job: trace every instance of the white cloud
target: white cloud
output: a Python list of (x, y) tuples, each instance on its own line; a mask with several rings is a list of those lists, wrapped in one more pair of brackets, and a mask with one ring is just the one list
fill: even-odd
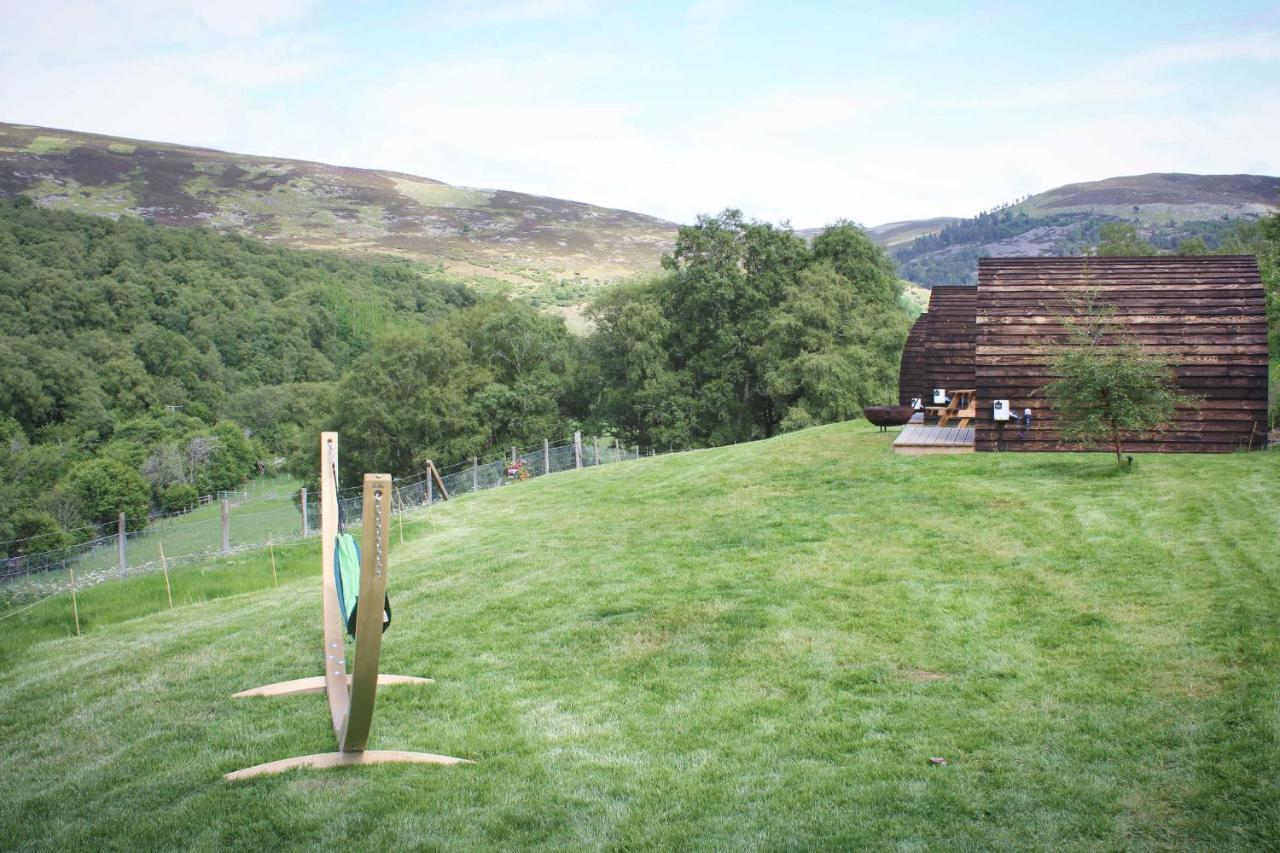
[(697, 0), (685, 11), (685, 16), (688, 26), (687, 31), (689, 36), (696, 41), (705, 42), (714, 37), (723, 21), (728, 17), (733, 5), (733, 0)]
[(140, 0), (127, 3), (79, 4), (74, 3), (22, 4), (0, 33), (0, 100), (7, 120), (104, 133), (233, 149), (245, 141), (243, 121), (255, 91), (315, 81), (343, 61), (341, 54), (324, 41), (293, 34), (273, 34), (274, 30), (296, 23), (313, 7), (311, 0), (235, 0), (213, 3), (190, 0)]
[(703, 24), (714, 24), (722, 20), (729, 12), (732, 6), (732, 0), (697, 0), (688, 9), (686, 14), (692, 21)]
[(1013, 108), (1033, 110), (1071, 106), (1100, 107), (1115, 105), (1141, 110), (1146, 102), (1181, 91), (1182, 81), (1175, 74), (1181, 69), (1229, 61), (1280, 62), (1280, 38), (1265, 32), (1245, 36), (1187, 41), (1136, 52), (1075, 72), (1047, 79), (996, 85), (959, 101), (969, 110), (1001, 111)]
[(178, 3), (170, 1), (160, 4), (172, 11), (176, 8), (188, 10), (213, 32), (219, 35), (243, 38), (257, 35), (304, 19), (316, 5), (315, 0), (188, 0)]
[(1141, 72), (1160, 71), (1187, 65), (1197, 65), (1231, 60), (1274, 61), (1280, 60), (1280, 39), (1270, 32), (1259, 32), (1247, 35), (1190, 41), (1163, 46), (1135, 53), (1117, 62), (1115, 66)]
[(183, 65), (191, 75), (222, 88), (228, 87), (242, 91), (303, 83), (314, 80), (344, 61), (332, 48), (316, 40), (287, 37), (277, 37), (248, 44), (227, 46), (184, 58)]
[(0, 30), (0, 53), (55, 62), (84, 62), (94, 57), (133, 55), (195, 44), (216, 45), (228, 39), (250, 39), (302, 20), (315, 4), (313, 0), (131, 0), (127, 2), (78, 2), (74, 0), (48, 0), (38, 3), (6, 3), (3, 26)]
[[(705, 98), (701, 114), (613, 83), (636, 78), (636, 64), (607, 50), (499, 58), (455, 58), (411, 64), (362, 88), (332, 85), (342, 57), (334, 46), (287, 27), (308, 11), (306, 2), (264, 4), (262, 9), (204, 19), (187, 4), (174, 13), (157, 12), (158, 1), (107, 14), (95, 6), (77, 18), (66, 5), (51, 7), (51, 20), (23, 10), (0, 38), (0, 101), (9, 120), (413, 173), (461, 184), (516, 190), (644, 211), (678, 220), (736, 205), (751, 215), (808, 226), (848, 217), (870, 223), (943, 214), (963, 215), (1063, 183), (1148, 171), (1279, 172), (1280, 91), (1216, 97), (1211, 106), (1189, 109), (1177, 89), (1182, 72), (1225, 61), (1280, 62), (1280, 43), (1272, 33), (1198, 40), (1146, 50), (1030, 84), (994, 84), (979, 91), (955, 91), (944, 80), (925, 90), (889, 74), (810, 86), (782, 86), (731, 99)], [(578, 0), (515, 0), (484, 9), (513, 20), (580, 13), (589, 7)], [(730, 9), (714, 2), (698, 13), (714, 21)]]
[(434, 21), (445, 24), (461, 25), (510, 24), (553, 19), (589, 13), (596, 8), (595, 0), (503, 0), (499, 2), (473, 2), (469, 0), (453, 0), (430, 10), (429, 17)]

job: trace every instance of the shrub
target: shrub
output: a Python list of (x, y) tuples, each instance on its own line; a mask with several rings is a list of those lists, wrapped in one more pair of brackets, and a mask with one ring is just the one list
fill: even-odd
[(175, 483), (164, 487), (160, 491), (159, 503), (161, 510), (167, 513), (185, 510), (195, 505), (200, 497), (194, 486), (186, 483)]
[(73, 470), (70, 481), (71, 489), (80, 502), (83, 514), (95, 523), (104, 524), (114, 522), (121, 511), (126, 515), (128, 530), (139, 530), (146, 525), (151, 491), (149, 485), (138, 471), (114, 459), (101, 458), (82, 463)]
[(73, 538), (63, 530), (62, 526), (54, 516), (47, 512), (34, 509), (22, 509), (15, 514), (12, 520), (16, 537), (19, 541), (15, 543), (14, 552), (30, 554), (62, 548), (72, 544)]

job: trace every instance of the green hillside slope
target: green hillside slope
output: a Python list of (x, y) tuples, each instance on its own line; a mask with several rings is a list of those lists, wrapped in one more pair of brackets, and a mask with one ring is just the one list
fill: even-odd
[(677, 226), (654, 217), (563, 200), (505, 191), (454, 186), (435, 180), (396, 172), (351, 168), (276, 157), (252, 156), (170, 144), (0, 123), (0, 195), (25, 194), (43, 206), (114, 216), (127, 213), (171, 225), (202, 225), (300, 247), (394, 254), (437, 267), (463, 279), (502, 282), (550, 301), (577, 302), (596, 284), (657, 270), (661, 253), (671, 248)]
[(1276, 569), (1279, 455), (1145, 456), (1131, 474), (1118, 474), (1104, 456), (1016, 454), (907, 459), (889, 453), (888, 436), (847, 423), (754, 443), (556, 475), (437, 506), (392, 553), (391, 584), (397, 619), (384, 643), (384, 670), (437, 678), (436, 685), (382, 693), (370, 745), (442, 752), (478, 760), (468, 768), (380, 767), (286, 775), (232, 786), (220, 774), (258, 762), (332, 747), (325, 703), (317, 696), (233, 702), (232, 691), (316, 671), (319, 609), (318, 583), (289, 574), (277, 588), (202, 603), (30, 647), (5, 672), (0, 704), (0, 763), (6, 783), (0, 821), (10, 848), (294, 848), (351, 845), (388, 849), (599, 848), (658, 849), (829, 848), (1264, 848), (1280, 831), (1275, 768), (1280, 761), (1280, 584)]

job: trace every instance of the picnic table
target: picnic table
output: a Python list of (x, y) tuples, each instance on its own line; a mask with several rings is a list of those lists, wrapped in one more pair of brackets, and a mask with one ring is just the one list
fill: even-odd
[(976, 398), (974, 389), (952, 390), (950, 399), (945, 406), (934, 406), (925, 408), (926, 417), (934, 416), (938, 418), (937, 426), (942, 427), (950, 425), (953, 420), (959, 422), (954, 425), (963, 428), (968, 427), (971, 420), (976, 418)]

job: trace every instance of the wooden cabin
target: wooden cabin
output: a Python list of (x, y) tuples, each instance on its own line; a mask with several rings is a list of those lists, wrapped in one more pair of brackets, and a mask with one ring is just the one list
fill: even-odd
[[(1133, 340), (1169, 356), (1181, 389), (1198, 399), (1189, 409), (1179, 411), (1170, 425), (1155, 433), (1127, 437), (1124, 448), (1139, 451), (1224, 452), (1265, 446), (1269, 357), (1264, 292), (1256, 260), (1251, 256), (1165, 256), (1121, 258), (1075, 257), (980, 258), (976, 294), (976, 335), (972, 386), (977, 392), (976, 450), (1044, 451), (1086, 449), (1063, 443), (1042, 390), (1048, 381), (1045, 346), (1066, 335), (1064, 323), (1077, 309), (1073, 306), (1085, 292), (1096, 289), (1099, 301), (1115, 306), (1115, 320)], [(998, 429), (991, 412), (994, 400), (1007, 400), (1013, 413), (1032, 408), (1032, 427), (1022, 437), (1013, 423)], [(925, 364), (926, 375), (937, 376), (962, 349), (938, 350), (942, 364)], [(932, 341), (936, 313), (931, 299), (928, 337)]]
[(931, 290), (928, 311), (920, 316), (909, 332), (900, 367), (899, 402), (906, 405), (916, 396), (929, 404), (933, 389), (974, 389), (976, 286), (938, 286)]

